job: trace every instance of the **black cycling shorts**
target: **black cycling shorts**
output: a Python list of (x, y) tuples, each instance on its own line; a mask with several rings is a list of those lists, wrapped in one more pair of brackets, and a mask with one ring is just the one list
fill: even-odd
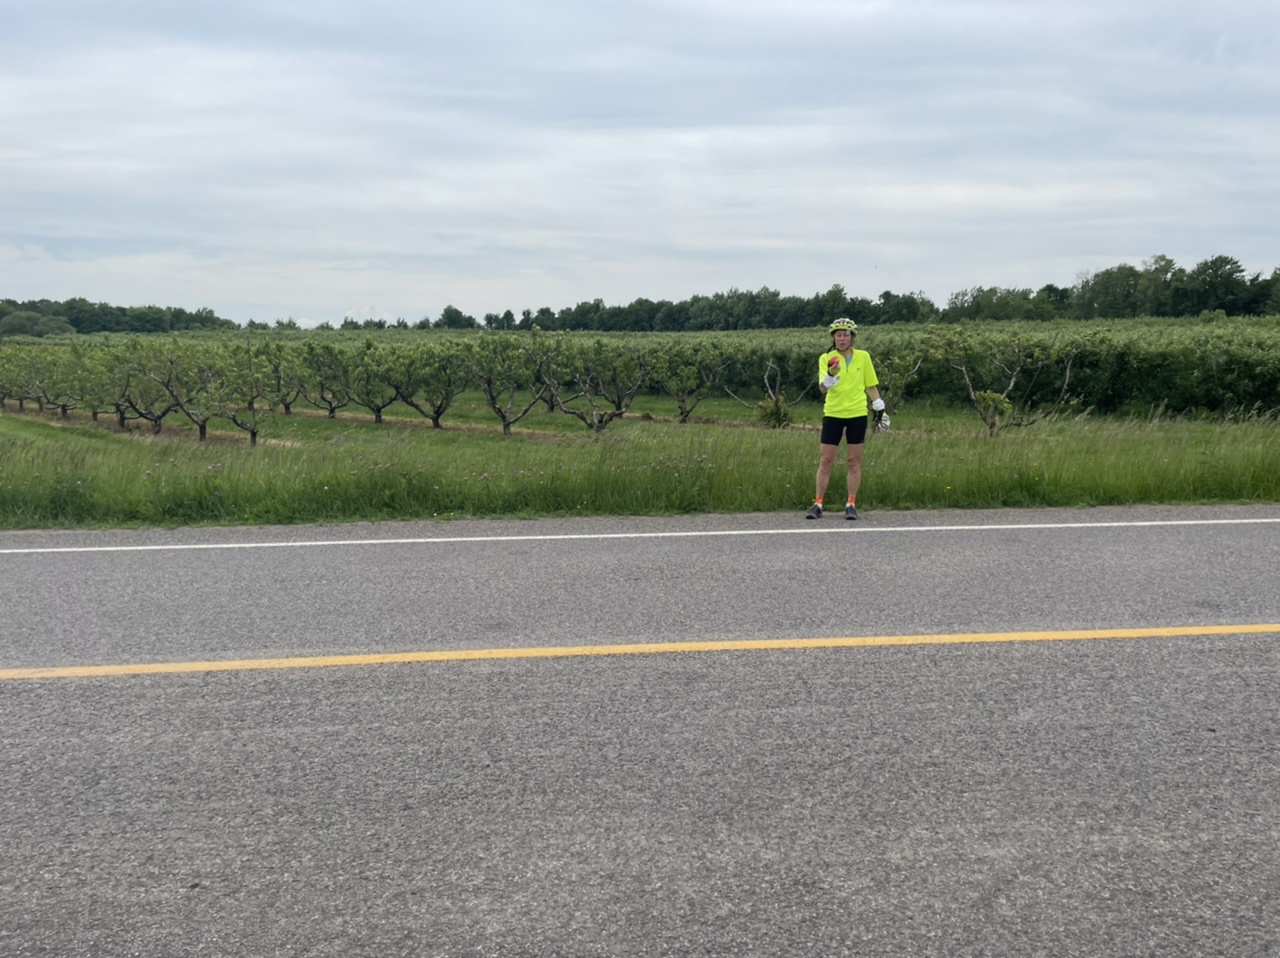
[(865, 441), (868, 422), (868, 417), (864, 415), (856, 418), (842, 418), (823, 416), (820, 442), (825, 445), (839, 445), (842, 437), (846, 437), (848, 445), (862, 445)]

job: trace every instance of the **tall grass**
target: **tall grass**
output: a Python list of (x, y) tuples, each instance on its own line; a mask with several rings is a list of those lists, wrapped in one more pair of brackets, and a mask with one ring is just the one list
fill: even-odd
[[(683, 425), (645, 418), (644, 408), (613, 424), (596, 442), (582, 429), (565, 430), (571, 418), (539, 411), (508, 438), (473, 405), (460, 404), (451, 429), (425, 429), (419, 420), (396, 417), (381, 425), (350, 414), (332, 422), (309, 414), (274, 418), (263, 443), (251, 450), (240, 435), (212, 433), (209, 443), (196, 443), (190, 430), (169, 427), (159, 436), (33, 415), (0, 414), (0, 528), (328, 522), (389, 519), (586, 514), (638, 515), (803, 509), (812, 497), (817, 455), (817, 405), (796, 407), (798, 428), (771, 431), (751, 424), (749, 413), (726, 400), (700, 409), (716, 419)], [(1058, 506), (1164, 502), (1280, 501), (1280, 428), (1267, 416), (1227, 424), (1183, 420), (1059, 418), (989, 439), (976, 417), (966, 411), (922, 406), (898, 411), (893, 432), (868, 438), (859, 504), (865, 510), (953, 507)], [(844, 496), (844, 471), (838, 461), (828, 499)]]

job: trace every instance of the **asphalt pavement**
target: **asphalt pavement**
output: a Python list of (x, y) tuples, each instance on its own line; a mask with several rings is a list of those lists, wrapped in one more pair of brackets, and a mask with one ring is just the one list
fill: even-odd
[[(0, 669), (416, 651), (853, 636), (938, 635), (939, 644), (466, 661), (0, 681), (0, 954), (7, 956), (1170, 955), (1280, 955), (1280, 634), (1262, 628), (1280, 623), (1280, 506), (870, 514), (858, 523), (785, 515), (237, 529), (0, 533)], [(1169, 628), (1151, 638), (1054, 640), (1055, 630)], [(955, 634), (1017, 631), (1026, 642), (950, 642)]]

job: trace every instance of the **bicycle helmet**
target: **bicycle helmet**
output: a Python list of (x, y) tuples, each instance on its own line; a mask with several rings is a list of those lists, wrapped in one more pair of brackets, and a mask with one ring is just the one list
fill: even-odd
[(839, 317), (832, 322), (829, 327), (829, 332), (833, 333), (839, 330), (844, 330), (856, 335), (857, 326), (852, 320), (845, 317)]

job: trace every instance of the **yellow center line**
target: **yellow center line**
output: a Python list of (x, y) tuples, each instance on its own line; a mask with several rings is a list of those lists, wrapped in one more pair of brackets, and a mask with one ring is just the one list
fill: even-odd
[(1054, 641), (1220, 636), (1280, 633), (1280, 624), (1178, 626), (1172, 627), (1005, 632), (715, 641), (450, 650), (281, 658), (0, 669), (0, 681), (169, 674), (328, 667), (347, 667), (414, 663), (737, 651), (778, 651), (899, 646)]

